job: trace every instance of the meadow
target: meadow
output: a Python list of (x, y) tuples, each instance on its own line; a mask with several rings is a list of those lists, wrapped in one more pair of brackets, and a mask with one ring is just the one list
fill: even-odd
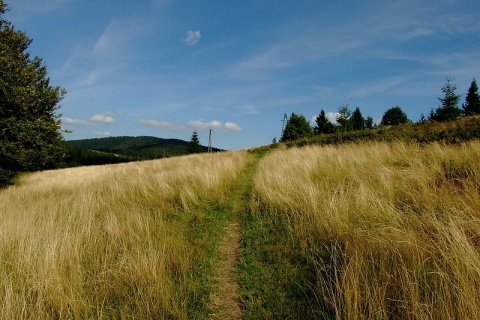
[(396, 141), (287, 148), (284, 144), (267, 151), (212, 153), (149, 161), (39, 172), (22, 176), (13, 185), (0, 191), (0, 319), (225, 319), (229, 316), (212, 309), (212, 299), (218, 304), (227, 294), (219, 289), (215, 268), (219, 263), (219, 249), (230, 226), (239, 226), (234, 242), (240, 242), (236, 265), (225, 271), (229, 285), (238, 282), (239, 296), (232, 298), (245, 319), (478, 319), (480, 273), (480, 140), (450, 145), (438, 143), (422, 144)]
[[(251, 209), (255, 223), (275, 225), (271, 230), (282, 229), (289, 235), (277, 238), (283, 241), (284, 255), (270, 263), (286, 266), (286, 253), (299, 256), (307, 268), (302, 285), (313, 314), (339, 319), (478, 319), (480, 302), (480, 166), (480, 142), (446, 146), (441, 144), (421, 145), (396, 142), (391, 144), (383, 143), (351, 144), (336, 146), (294, 148), (272, 152), (260, 164), (255, 178)], [(265, 289), (265, 295), (271, 295), (277, 289)], [(290, 266), (296, 262), (291, 259)]]
[(177, 319), (200, 318), (208, 313), (210, 264), (220, 228), (225, 218), (211, 213), (215, 207), (221, 208), (227, 198), (231, 188), (247, 161), (248, 154), (244, 152), (184, 156), (177, 158), (122, 164), (57, 170), (34, 173), (21, 177), (15, 185), (0, 191), (0, 319), (150, 319), (173, 318)]

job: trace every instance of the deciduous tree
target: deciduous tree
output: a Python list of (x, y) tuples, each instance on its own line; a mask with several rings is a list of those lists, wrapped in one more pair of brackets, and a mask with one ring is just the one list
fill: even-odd
[(384, 114), (381, 121), (381, 125), (386, 125), (384, 126), (393, 125), (398, 125), (410, 122), (407, 116), (403, 110), (402, 110), (398, 105), (387, 110)]
[(301, 138), (308, 137), (312, 135), (312, 129), (310, 125), (306, 119), (303, 115), (298, 115), (293, 112), (285, 127), (281, 140), (282, 142), (296, 140)]
[(0, 147), (0, 171), (19, 172), (55, 168), (62, 164), (65, 151), (64, 141), (60, 131), (61, 127), (58, 111), (60, 102), (65, 94), (65, 90), (57, 86), (51, 86), (46, 67), (38, 56), (31, 58), (28, 48), (32, 41), (24, 32), (17, 31), (9, 21), (5, 20), (3, 16), (7, 10), (7, 6), (4, 1), (0, 0)]

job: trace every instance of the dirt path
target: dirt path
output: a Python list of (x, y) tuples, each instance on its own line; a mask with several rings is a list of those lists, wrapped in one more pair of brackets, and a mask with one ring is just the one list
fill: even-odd
[(240, 305), (240, 287), (235, 272), (238, 261), (241, 241), (240, 219), (241, 215), (245, 213), (247, 209), (250, 192), (252, 188), (253, 178), (258, 160), (249, 164), (239, 179), (233, 190), (231, 195), (229, 208), (232, 213), (232, 218), (225, 228), (225, 234), (218, 249), (218, 263), (215, 269), (215, 287), (213, 295), (211, 299), (212, 303), (212, 318), (221, 319), (241, 319), (242, 315), (242, 311)]
[(216, 318), (221, 319), (241, 319), (242, 312), (240, 306), (240, 288), (238, 283), (235, 278), (234, 270), (239, 256), (240, 240), (240, 228), (238, 222), (233, 222), (225, 227), (225, 236), (218, 250), (219, 259), (219, 263), (216, 269), (215, 274), (216, 287), (214, 296), (212, 298), (212, 307), (213, 311), (211, 315)]

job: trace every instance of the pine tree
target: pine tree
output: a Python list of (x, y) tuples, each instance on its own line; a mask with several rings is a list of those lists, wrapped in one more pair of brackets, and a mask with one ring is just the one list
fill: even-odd
[(374, 126), (374, 121), (372, 117), (370, 116), (369, 115), (365, 121), (365, 128), (368, 129), (372, 129)]
[(476, 115), (480, 114), (480, 96), (478, 92), (478, 87), (475, 79), (473, 79), (467, 93), (465, 100), (465, 102), (462, 107), (463, 109), (463, 115), (465, 116), (469, 116)]
[(322, 109), (319, 115), (319, 116), (316, 117), (315, 121), (317, 125), (314, 129), (315, 133), (318, 134), (327, 134), (334, 133), (335, 131), (335, 127), (328, 119), (323, 109)]
[(308, 137), (312, 135), (312, 129), (310, 125), (306, 119), (303, 115), (298, 115), (293, 112), (286, 125), (283, 133), (281, 139), (282, 142), (296, 140), (301, 138)]
[(363, 130), (365, 127), (365, 120), (358, 106), (356, 108), (352, 114), (351, 118), (352, 128), (354, 130)]
[(460, 96), (455, 93), (456, 89), (457, 89), (455, 85), (451, 83), (452, 79), (447, 77), (447, 83), (442, 87), (442, 91), (444, 94), (444, 98), (438, 98), (441, 103), (440, 107), (436, 109), (435, 113), (433, 114), (432, 119), (436, 121), (451, 121), (456, 119), (461, 116), (462, 110), (457, 106), (459, 102)]
[(202, 150), (200, 143), (200, 142), (197, 131), (195, 129), (192, 134), (191, 139), (189, 142), (188, 147), (188, 152), (191, 154), (196, 153), (200, 153)]
[(32, 41), (24, 32), (17, 31), (3, 16), (8, 9), (6, 4), (0, 0), (0, 140), (0, 171), (19, 172), (55, 168), (62, 165), (65, 149), (63, 138), (60, 132), (61, 125), (57, 111), (59, 107), (58, 103), (62, 100), (65, 93), (63, 88), (50, 86), (46, 68), (39, 57), (32, 58), (27, 50)]

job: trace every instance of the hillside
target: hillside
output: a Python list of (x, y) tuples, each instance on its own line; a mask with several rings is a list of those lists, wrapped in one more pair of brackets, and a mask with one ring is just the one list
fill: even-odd
[[(123, 136), (119, 137), (111, 137), (88, 139), (65, 141), (69, 149), (70, 158), (66, 161), (70, 163), (75, 162), (81, 164), (98, 164), (122, 162), (138, 160), (143, 160), (163, 158), (188, 154), (188, 146), (189, 142), (178, 139), (165, 139), (156, 137), (148, 136), (130, 137), (132, 136)], [(207, 152), (208, 148), (204, 146), (201, 146), (203, 152)], [(213, 148), (213, 152), (224, 151), (217, 148)], [(89, 152), (86, 150), (92, 150), (97, 152)]]

